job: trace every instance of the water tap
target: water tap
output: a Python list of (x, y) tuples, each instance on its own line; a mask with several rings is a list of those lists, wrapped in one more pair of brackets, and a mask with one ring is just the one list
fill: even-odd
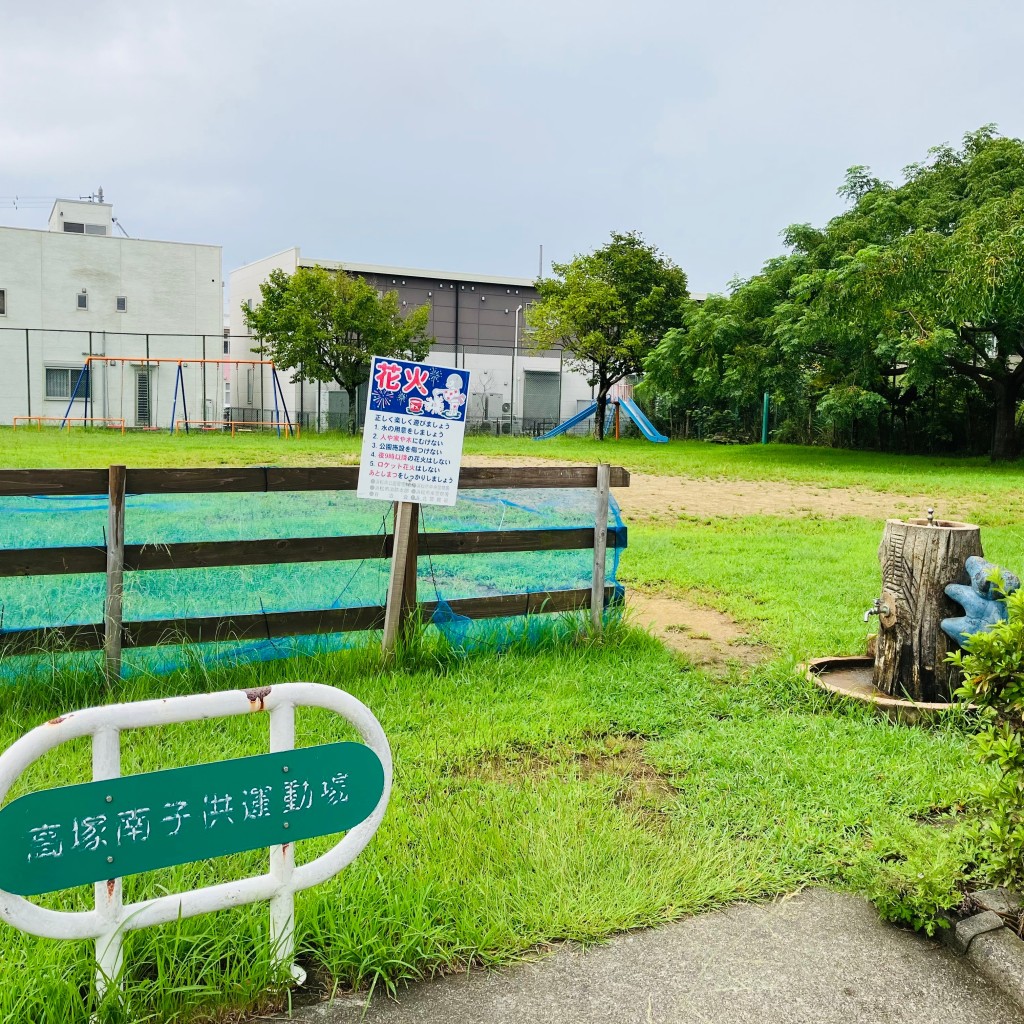
[(875, 598), (872, 607), (864, 613), (863, 620), (866, 624), (869, 620), (872, 615), (882, 616), (887, 616), (891, 613), (888, 605), (884, 604), (879, 598)]

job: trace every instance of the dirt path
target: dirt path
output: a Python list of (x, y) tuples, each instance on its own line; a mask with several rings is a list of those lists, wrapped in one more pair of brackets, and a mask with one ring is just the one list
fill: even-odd
[[(630, 487), (616, 490), (615, 495), (625, 515), (634, 521), (683, 516), (714, 517), (758, 515), (816, 515), (834, 517), (850, 515), (882, 519), (892, 517), (923, 516), (931, 501), (928, 496), (886, 493), (864, 488), (832, 488), (782, 481), (707, 479), (632, 473)], [(537, 465), (539, 460), (520, 457), (498, 458), (483, 456), (466, 456), (463, 464), (472, 466), (503, 465)], [(945, 518), (961, 515), (961, 509), (943, 506), (940, 511)], [(543, 459), (543, 464), (571, 466), (579, 463)]]
[[(616, 496), (625, 512), (634, 520), (683, 515), (705, 517), (760, 515), (781, 515), (786, 516), (819, 515), (834, 517), (850, 515), (882, 519), (910, 515), (924, 515), (930, 502), (927, 496), (884, 493), (864, 488), (828, 488), (782, 481), (762, 481), (715, 479), (697, 479), (639, 474), (633, 474), (629, 488), (616, 491)], [(943, 508), (943, 515), (954, 515), (956, 510)]]
[(765, 648), (757, 646), (743, 631), (741, 626), (725, 614), (678, 597), (659, 594), (647, 594), (631, 589), (627, 591), (627, 607), (631, 622), (646, 629), (671, 648), (684, 654), (697, 666), (725, 666), (731, 663), (750, 666), (764, 659), (769, 653)]

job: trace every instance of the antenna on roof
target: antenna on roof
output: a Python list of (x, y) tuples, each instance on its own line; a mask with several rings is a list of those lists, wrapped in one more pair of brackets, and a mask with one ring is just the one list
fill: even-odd
[(104, 195), (102, 186), (97, 189), (97, 192), (89, 194), (88, 196), (80, 196), (79, 200), (87, 200), (90, 202), (104, 203)]

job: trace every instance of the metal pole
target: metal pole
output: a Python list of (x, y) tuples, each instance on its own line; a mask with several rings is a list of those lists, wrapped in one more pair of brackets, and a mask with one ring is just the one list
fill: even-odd
[(454, 365), (458, 369), (459, 345), (459, 300), (460, 288), (455, 282), (451, 285), (455, 290), (454, 319)]
[[(278, 887), (270, 902), (270, 940), (273, 959), (280, 965), (288, 968), (294, 980), (301, 985), (306, 981), (306, 972), (294, 962), (295, 939), (294, 922), (294, 899), (293, 878), (295, 866), (294, 843), (271, 846), (269, 858), (269, 872)], [(294, 750), (295, 730), (295, 704), (283, 703), (272, 708), (270, 714), (269, 745), (271, 753)]]
[(84, 426), (89, 426), (90, 404), (92, 389), (92, 385), (91, 368), (92, 370), (91, 358), (93, 354), (93, 331), (88, 331), (88, 353), (89, 359), (87, 360), (88, 374), (86, 380), (86, 387), (84, 408), (85, 418)]
[(26, 374), (26, 383), (27, 389), (26, 393), (27, 401), (27, 412), (30, 417), (32, 412), (31, 403), (31, 379), (30, 346), (30, 340), (29, 329), (25, 329)]
[(78, 395), (78, 391), (82, 383), (85, 376), (89, 370), (88, 361), (79, 373), (61, 424), (61, 428), (67, 426), (70, 433), (70, 427), (69, 418), (73, 410), (73, 405)]
[(189, 419), (187, 407), (187, 398), (182, 366), (179, 363), (179, 373), (181, 376), (181, 382), (182, 406), (184, 417), (186, 435), (190, 432)]
[(271, 373), (272, 377), (273, 414), (273, 421), (276, 427), (278, 437), (281, 437), (280, 422), (280, 416), (278, 404), (278, 394), (279, 382), (277, 374), (276, 367), (272, 367)]
[(763, 399), (762, 435), (761, 440), (762, 445), (768, 444), (768, 428), (769, 406), (770, 399), (769, 392), (765, 391)]
[(519, 314), (523, 308), (522, 303), (516, 307), (515, 313), (514, 342), (512, 358), (512, 366), (510, 392), (510, 438), (514, 433), (514, 407), (515, 385), (515, 361), (518, 347), (519, 325)]
[(181, 367), (179, 363), (175, 378), (175, 387), (172, 402), (172, 406), (170, 426), (170, 433), (174, 434), (176, 430), (175, 420), (177, 403), (178, 390), (181, 374)]
[[(97, 995), (101, 1000), (109, 987), (117, 984), (123, 965), (123, 932), (121, 928), (121, 918), (123, 910), (122, 881), (116, 878), (95, 883), (94, 892), (96, 913), (103, 925), (103, 932), (95, 939), (95, 949), (97, 968), (95, 980)], [(97, 729), (93, 736), (92, 764), (94, 782), (118, 778), (121, 774), (119, 730), (115, 727)]]

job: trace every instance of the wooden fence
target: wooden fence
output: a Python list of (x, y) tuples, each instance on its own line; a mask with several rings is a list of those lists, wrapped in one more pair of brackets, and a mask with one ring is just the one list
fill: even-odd
[[(0, 631), (0, 647), (12, 654), (37, 650), (104, 651), (108, 678), (120, 676), (121, 649), (187, 642), (200, 643), (382, 629), (384, 649), (389, 649), (414, 610), (427, 622), (436, 610), (437, 602), (416, 603), (417, 556), (590, 549), (595, 552), (592, 587), (578, 590), (531, 592), (453, 600), (447, 604), (458, 615), (479, 619), (590, 609), (595, 628), (600, 628), (602, 610), (610, 594), (603, 577), (607, 545), (624, 546), (624, 538), (607, 530), (609, 487), (628, 487), (630, 474), (623, 468), (604, 465), (594, 467), (462, 468), (459, 489), (594, 488), (597, 529), (584, 528), (481, 531), (420, 534), (417, 504), (395, 502), (395, 532), (381, 535), (253, 540), (134, 545), (124, 544), (125, 495), (356, 490), (359, 467), (277, 468), (126, 469), (0, 470), (0, 497), (108, 495), (107, 545), (0, 550), (0, 577), (105, 573), (107, 585), (103, 621), (91, 624)], [(391, 558), (391, 579), (386, 606), (123, 622), (122, 614), (123, 572), (355, 560), (366, 558)]]

